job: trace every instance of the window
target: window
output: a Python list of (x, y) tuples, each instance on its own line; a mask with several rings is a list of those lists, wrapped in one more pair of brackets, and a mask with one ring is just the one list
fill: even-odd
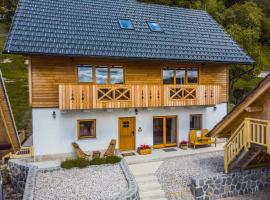
[(163, 70), (163, 84), (193, 84), (198, 83), (199, 77), (198, 79), (199, 71), (198, 73), (198, 68), (184, 68), (168, 67), (164, 67)]
[(202, 128), (202, 115), (200, 114), (193, 114), (195, 115), (190, 115), (190, 130), (201, 130)]
[(93, 82), (93, 70), (91, 65), (78, 65), (78, 82), (85, 83)]
[(111, 66), (110, 69), (110, 83), (113, 84), (123, 84), (124, 82), (124, 70), (122, 66)]
[(163, 71), (163, 84), (174, 84), (174, 68), (164, 68)]
[(176, 84), (184, 84), (185, 82), (185, 74), (186, 76), (185, 68), (180, 68), (176, 69)]
[(187, 83), (198, 83), (198, 68), (188, 68), (187, 71)]
[(96, 83), (99, 84), (108, 84), (108, 67), (106, 66), (97, 66), (96, 69)]
[(96, 120), (92, 119), (90, 120), (78, 120), (77, 125), (78, 123), (78, 137), (79, 139), (88, 138), (96, 138)]
[(133, 25), (131, 21), (132, 20), (126, 19), (122, 19), (120, 20), (119, 21), (120, 27), (123, 29), (133, 29)]
[(158, 23), (152, 22), (147, 22), (149, 27), (150, 27), (151, 31), (157, 32), (161, 32), (162, 31), (160, 25)]
[(124, 68), (123, 66), (113, 65), (109, 66), (105, 65), (96, 65), (98, 66), (90, 65), (78, 65), (77, 69), (78, 71), (78, 82), (83, 83), (87, 83), (106, 84), (124, 84)]

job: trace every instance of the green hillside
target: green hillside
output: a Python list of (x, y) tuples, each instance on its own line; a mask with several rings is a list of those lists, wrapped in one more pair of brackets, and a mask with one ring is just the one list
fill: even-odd
[[(31, 114), (28, 101), (28, 80), (27, 65), (25, 65), (25, 57), (21, 56), (11, 55), (2, 55), (2, 49), (6, 40), (6, 36), (8, 28), (6, 24), (0, 23), (0, 62), (1, 62), (0, 66), (3, 76), (5, 80), (7, 90), (11, 104), (15, 119), (18, 130), (28, 130), (28, 133), (31, 128)], [(10, 64), (6, 59), (10, 59)], [(3, 64), (3, 61), (8, 62)]]

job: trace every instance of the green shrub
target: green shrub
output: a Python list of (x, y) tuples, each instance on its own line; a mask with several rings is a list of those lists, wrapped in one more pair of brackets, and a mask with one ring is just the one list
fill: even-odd
[(89, 161), (89, 160), (81, 158), (73, 159), (69, 159), (65, 161), (61, 162), (61, 168), (68, 169), (70, 169), (74, 167), (83, 168), (84, 168), (90, 165), (97, 165), (110, 164), (114, 164), (120, 162), (122, 158), (118, 156), (109, 156), (107, 157), (99, 158), (95, 158)]
[(109, 157), (99, 158), (95, 158), (90, 161), (90, 165), (95, 165), (110, 164), (114, 164), (120, 162), (122, 158), (117, 156), (107, 156)]
[(70, 169), (74, 167), (83, 168), (84, 168), (90, 165), (89, 161), (85, 159), (81, 158), (76, 158), (78, 159), (71, 159), (61, 162), (61, 167), (66, 169)]
[(109, 164), (114, 164), (120, 162), (122, 158), (118, 156), (109, 156), (104, 159), (106, 159), (106, 163)]

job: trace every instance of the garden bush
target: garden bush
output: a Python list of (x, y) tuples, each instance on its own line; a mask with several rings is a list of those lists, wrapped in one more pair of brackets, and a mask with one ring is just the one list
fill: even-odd
[(90, 165), (95, 165), (110, 164), (114, 164), (120, 162), (122, 158), (118, 156), (109, 156), (107, 157), (99, 158), (95, 158), (91, 160), (84, 159), (82, 158), (73, 159), (69, 159), (65, 161), (61, 162), (61, 168), (68, 169), (70, 169), (76, 167), (80, 168), (84, 168)]
[(120, 162), (122, 158), (118, 156), (109, 156), (107, 157), (99, 158), (95, 158), (90, 161), (90, 165), (95, 165), (110, 164), (114, 164)]
[(90, 165), (89, 160), (87, 160), (82, 158), (79, 158), (75, 159), (69, 159), (65, 161), (62, 162), (61, 165), (62, 168), (69, 169), (74, 168), (72, 167), (84, 168)]

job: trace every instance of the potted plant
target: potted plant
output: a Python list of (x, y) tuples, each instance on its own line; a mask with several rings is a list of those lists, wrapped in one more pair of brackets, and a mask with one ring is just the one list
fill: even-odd
[(182, 140), (180, 143), (179, 147), (184, 150), (187, 150), (188, 146), (188, 142), (186, 140)]
[(152, 152), (152, 151), (149, 145), (143, 144), (142, 146), (141, 144), (139, 148), (138, 146), (137, 152), (141, 155), (151, 154)]

